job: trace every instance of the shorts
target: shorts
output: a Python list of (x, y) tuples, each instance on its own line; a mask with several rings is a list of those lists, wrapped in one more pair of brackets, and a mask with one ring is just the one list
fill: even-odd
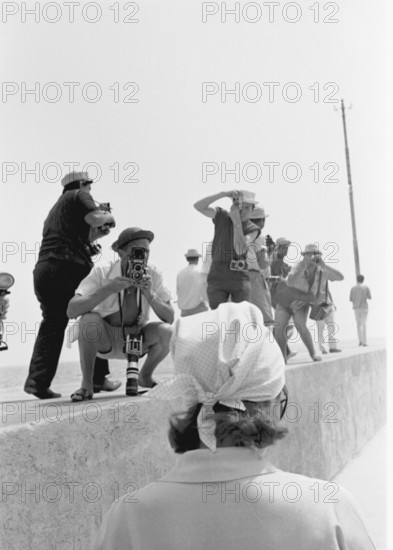
[[(106, 359), (124, 359), (125, 357), (124, 348), (125, 342), (123, 334), (123, 328), (121, 327), (111, 325), (104, 320), (103, 319), (104, 330), (105, 330), (107, 339), (112, 343), (111, 349), (107, 351), (101, 351), (97, 352), (97, 356)], [(129, 326), (125, 325), (124, 330), (125, 335), (130, 334), (135, 336), (136, 330), (136, 326), (134, 325)], [(140, 332), (140, 335), (144, 336), (144, 332), (145, 324)], [(145, 355), (146, 352), (141, 355)]]

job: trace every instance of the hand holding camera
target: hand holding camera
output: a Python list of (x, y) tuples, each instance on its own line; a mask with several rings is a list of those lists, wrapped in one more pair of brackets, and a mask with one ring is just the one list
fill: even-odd
[(236, 190), (232, 192), (233, 206), (239, 210), (241, 210), (243, 202), (242, 193), (239, 191)]
[(146, 278), (147, 274), (147, 267), (148, 253), (145, 248), (141, 247), (132, 247), (130, 255), (127, 260), (126, 275), (128, 277), (135, 283), (143, 282)]

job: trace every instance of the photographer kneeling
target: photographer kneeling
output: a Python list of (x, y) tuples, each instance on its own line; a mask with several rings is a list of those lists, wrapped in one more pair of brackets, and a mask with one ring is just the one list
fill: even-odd
[[(164, 285), (161, 273), (152, 265), (147, 265), (149, 253), (149, 244), (155, 238), (152, 232), (133, 227), (122, 231), (112, 247), (119, 255), (119, 260), (95, 266), (87, 277), (81, 282), (69, 304), (67, 312), (69, 318), (81, 317), (79, 324), (79, 343), (81, 366), (83, 376), (82, 387), (72, 394), (71, 398), (74, 402), (93, 398), (93, 378), (94, 362), (97, 354), (104, 358), (125, 358), (124, 343), (127, 334), (141, 334), (143, 338), (142, 355), (148, 354), (146, 360), (139, 374), (139, 384), (146, 387), (155, 386), (152, 376), (153, 371), (168, 353), (171, 334), (170, 324), (174, 321), (174, 312), (170, 302), (171, 295)], [(132, 258), (136, 248), (139, 253), (143, 249), (143, 266), (139, 263), (134, 267)], [(150, 306), (162, 322), (147, 322)], [(144, 269), (143, 277), (133, 276), (133, 269)], [(138, 299), (140, 293), (140, 304)]]

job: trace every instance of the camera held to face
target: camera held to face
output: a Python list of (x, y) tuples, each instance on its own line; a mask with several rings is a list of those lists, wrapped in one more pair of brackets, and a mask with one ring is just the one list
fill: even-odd
[(143, 281), (147, 274), (147, 266), (148, 254), (145, 248), (141, 247), (135, 247), (131, 249), (131, 253), (127, 260), (126, 276), (135, 282), (139, 282)]

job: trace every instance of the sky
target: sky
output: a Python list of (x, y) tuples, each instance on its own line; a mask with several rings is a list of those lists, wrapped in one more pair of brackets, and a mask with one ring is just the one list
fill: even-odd
[[(176, 274), (185, 264), (184, 254), (188, 248), (201, 249), (213, 236), (212, 221), (192, 209), (194, 201), (223, 190), (246, 189), (253, 191), (269, 215), (264, 231), (274, 238), (285, 236), (297, 244), (289, 251), (292, 262), (300, 259), (299, 250), (312, 241), (318, 243), (326, 258), (345, 275), (344, 281), (331, 284), (341, 339), (356, 339), (355, 319), (348, 299), (355, 273), (340, 99), (345, 100), (361, 271), (372, 291), (368, 327), (370, 338), (385, 335), (386, 278), (383, 253), (386, 241), (385, 135), (386, 101), (384, 7), (357, 0), (342, 2), (281, 2), (270, 14), (268, 3), (240, 3), (238, 22), (221, 8), (233, 9), (235, 2), (180, 2), (106, 3), (76, 2), (73, 23), (65, 3), (42, 3), (34, 16), (23, 11), (35, 3), (3, 2), (0, 42), (1, 99), (0, 103), (1, 199), (1, 239), (0, 270), (12, 273), (15, 278), (6, 328), (9, 350), (0, 355), (3, 366), (26, 363), (27, 370), (40, 317), (39, 305), (34, 296), (32, 273), (37, 256), (44, 218), (62, 191), (59, 180), (73, 163), (75, 168), (87, 168), (94, 180), (92, 194), (95, 200), (111, 203), (117, 224), (111, 235), (102, 241), (102, 259), (113, 259), (111, 244), (124, 227), (137, 226), (154, 231), (150, 260), (162, 270), (167, 285), (174, 294)], [(62, 360), (78, 359), (77, 347), (63, 352)], [(216, 204), (230, 208), (228, 198)]]

